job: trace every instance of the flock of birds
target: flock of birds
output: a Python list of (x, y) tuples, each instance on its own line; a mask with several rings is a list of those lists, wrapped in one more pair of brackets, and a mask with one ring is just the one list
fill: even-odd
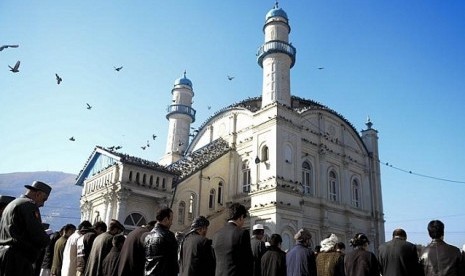
[[(10, 69), (10, 71), (14, 73), (18, 73), (21, 62), (18, 60), (15, 64), (14, 66), (7, 65)], [(17, 45), (4, 45), (0, 46), (0, 51), (3, 51), (4, 49), (11, 48), (17, 48), (20, 46), (16, 44)], [(55, 73), (55, 77), (57, 85), (59, 85), (63, 82), (63, 78), (57, 73)], [(141, 147), (142, 150), (146, 150), (150, 145), (149, 140), (147, 140), (147, 143), (142, 146)], [(118, 150), (122, 148), (122, 146), (113, 146), (108, 148), (108, 149), (113, 150)], [(123, 68), (123, 66), (114, 66), (114, 70), (118, 72), (120, 72)], [(92, 107), (89, 103), (86, 103), (86, 109), (91, 111)], [(227, 80), (232, 81), (235, 77), (230, 75), (227, 75)], [(73, 136), (71, 136), (68, 140), (73, 142), (77, 139)], [(152, 140), (156, 139), (157, 135), (153, 134), (152, 136)], [(180, 146), (184, 145), (183, 144), (180, 140), (179, 145)], [(207, 106), (208, 110), (210, 110), (212, 106)]]

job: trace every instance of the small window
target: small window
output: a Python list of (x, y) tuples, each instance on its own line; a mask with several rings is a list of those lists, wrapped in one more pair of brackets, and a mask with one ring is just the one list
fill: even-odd
[(144, 186), (146, 183), (146, 174), (143, 174), (143, 179), (142, 182)]
[(337, 176), (335, 172), (331, 170), (329, 174), (329, 181), (328, 186), (329, 184), (328, 190), (328, 194), (330, 202), (331, 201), (337, 202), (338, 200), (338, 181)]
[(215, 207), (215, 189), (211, 189), (210, 191), (209, 198), (209, 209), (214, 209)]
[(129, 182), (132, 182), (133, 174), (133, 173), (131, 170), (129, 173)]
[(313, 195), (313, 186), (312, 179), (313, 175), (312, 174), (312, 170), (311, 166), (309, 162), (305, 161), (302, 165), (302, 181), (303, 193), (307, 195)]
[(138, 171), (136, 174), (136, 183), (139, 184), (140, 184), (140, 176)]
[(268, 161), (269, 157), (269, 150), (267, 146), (265, 144), (262, 148), (261, 153), (261, 161), (263, 162)]
[(184, 201), (182, 201), (179, 203), (178, 210), (178, 224), (180, 225), (184, 225), (185, 213), (185, 211), (186, 205)]
[(129, 215), (125, 218), (124, 225), (135, 226), (142, 226), (146, 224), (146, 220), (141, 214), (137, 213), (133, 213)]
[(223, 204), (223, 183), (221, 182), (219, 182), (218, 187), (218, 192), (217, 203), (221, 205)]
[(149, 182), (150, 188), (153, 184), (153, 175), (151, 175), (149, 179)]
[(351, 189), (352, 205), (355, 207), (359, 208), (360, 206), (360, 185), (357, 179), (354, 179), (352, 182)]
[(250, 192), (251, 182), (251, 174), (249, 165), (248, 161), (244, 161), (242, 165), (242, 182), (243, 192), (246, 193)]

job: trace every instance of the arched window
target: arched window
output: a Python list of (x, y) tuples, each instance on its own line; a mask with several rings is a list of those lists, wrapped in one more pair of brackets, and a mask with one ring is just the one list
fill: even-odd
[(185, 211), (186, 205), (184, 201), (181, 201), (178, 206), (178, 224), (180, 225), (184, 225), (185, 213)]
[(137, 213), (131, 213), (131, 214), (127, 216), (124, 222), (124, 225), (135, 226), (141, 226), (146, 224), (146, 220), (141, 214)]
[(157, 175), (156, 182), (156, 188), (159, 188), (159, 178)]
[(143, 174), (143, 179), (142, 182), (144, 186), (146, 183), (146, 174)]
[(243, 192), (246, 193), (250, 192), (251, 180), (251, 175), (250, 171), (249, 162), (248, 161), (244, 161), (242, 165), (242, 182)]
[(153, 184), (153, 175), (150, 175), (149, 182), (150, 188)]
[(224, 183), (220, 182), (218, 184), (218, 192), (217, 203), (221, 205), (223, 204), (223, 184)]
[(328, 192), (329, 200), (332, 201), (338, 201), (338, 181), (336, 173), (332, 170), (329, 172), (328, 187)]
[(209, 198), (209, 209), (214, 209), (215, 207), (215, 189), (211, 189), (210, 191)]
[(260, 158), (262, 162), (264, 162), (268, 160), (269, 158), (269, 148), (265, 145), (264, 145), (261, 150), (261, 158)]
[(302, 165), (302, 179), (303, 193), (307, 195), (313, 195), (313, 186), (312, 179), (313, 175), (312, 172), (312, 168), (309, 162), (305, 161)]
[(129, 182), (133, 182), (132, 181), (133, 174), (131, 170), (129, 173)]
[(139, 184), (140, 184), (140, 176), (138, 171), (136, 174), (136, 183)]
[(166, 189), (166, 182), (165, 178), (162, 178), (162, 189)]
[(358, 208), (359, 206), (360, 208), (360, 195), (361, 197), (360, 185), (357, 179), (355, 179), (352, 181), (351, 188), (351, 199), (352, 205)]
[(194, 214), (196, 209), (196, 195), (193, 193), (191, 193), (189, 199), (188, 219), (191, 220), (194, 218)]

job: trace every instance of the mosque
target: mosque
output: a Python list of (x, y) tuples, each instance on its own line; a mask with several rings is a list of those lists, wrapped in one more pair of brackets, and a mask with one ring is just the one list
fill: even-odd
[(82, 186), (81, 207), (81, 218), (93, 221), (119, 219), (129, 230), (155, 219), (156, 210), (168, 206), (175, 212), (171, 231), (184, 231), (188, 229), (193, 218), (200, 215), (206, 216), (211, 222), (208, 235), (212, 236), (225, 222), (228, 206), (233, 202), (238, 202), (250, 209), (246, 227), (250, 229), (257, 223), (263, 224), (267, 235), (278, 232), (283, 238), (283, 250), (292, 247), (294, 234), (303, 226), (312, 232), (314, 246), (331, 233), (335, 233), (347, 245), (351, 237), (359, 232), (365, 233), (371, 241), (370, 248), (375, 251), (385, 239), (378, 143), (378, 133), (368, 119), (365, 129), (359, 133), (349, 121), (337, 112), (317, 102), (290, 94), (290, 71), (296, 61), (296, 49), (289, 41), (290, 26), (286, 12), (276, 4), (265, 16), (264, 31), (265, 39), (257, 54), (258, 64), (263, 70), (263, 86), (261, 96), (247, 99), (219, 110), (196, 130), (194, 137), (190, 139), (191, 124), (195, 121), (196, 110), (191, 106), (194, 95), (193, 84), (185, 75), (175, 81), (172, 91), (172, 102), (166, 115), (169, 125), (165, 154), (158, 163), (121, 153), (113, 149), (96, 146), (76, 180), (76, 185)]

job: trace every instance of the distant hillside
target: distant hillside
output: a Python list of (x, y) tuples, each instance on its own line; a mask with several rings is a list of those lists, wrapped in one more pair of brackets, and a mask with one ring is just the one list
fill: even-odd
[(76, 175), (61, 172), (47, 171), (40, 171), (38, 172), (18, 172), (14, 173), (0, 174), (0, 194), (4, 195), (19, 196), (25, 192), (24, 185), (31, 184), (34, 180), (39, 180), (48, 184), (53, 188), (49, 199), (41, 209), (42, 218), (43, 222), (50, 223), (52, 230), (59, 230), (64, 225), (71, 222), (77, 226), (80, 221), (80, 216), (79, 201), (81, 193), (81, 187), (74, 185)]

